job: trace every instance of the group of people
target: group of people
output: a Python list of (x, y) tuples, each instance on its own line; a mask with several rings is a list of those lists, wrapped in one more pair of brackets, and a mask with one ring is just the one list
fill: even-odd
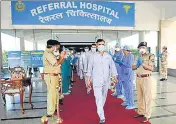
[(81, 53), (79, 52), (77, 52), (75, 56), (79, 57), (78, 58), (78, 60), (77, 60), (75, 65), (76, 65), (77, 74), (81, 80), (84, 79), (85, 81), (85, 86), (87, 90), (87, 94), (89, 94), (91, 89), (91, 88), (88, 87), (88, 75), (87, 77), (88, 66), (89, 60), (92, 58), (90, 57), (96, 53), (96, 45), (94, 42), (91, 46), (91, 50), (89, 52), (89, 48), (87, 47), (84, 48), (84, 52), (82, 49)]
[[(43, 59), (44, 65), (44, 78), (47, 85), (48, 90), (47, 103), (47, 113), (49, 116), (53, 116), (57, 108), (56, 107), (59, 96), (61, 97), (60, 89), (64, 89), (61, 91), (64, 95), (68, 95), (72, 91), (68, 90), (72, 87), (73, 83), (72, 77), (73, 73), (72, 70), (75, 65), (77, 74), (80, 78), (85, 80), (85, 86), (87, 90), (87, 94), (89, 94), (92, 88), (94, 93), (97, 108), (97, 112), (100, 119), (100, 123), (105, 123), (104, 108), (107, 96), (108, 90), (110, 88), (111, 80), (112, 76), (116, 85), (116, 91), (112, 95), (122, 99), (122, 97), (124, 101), (121, 106), (126, 106), (126, 109), (134, 109), (134, 91), (133, 87), (134, 73), (135, 70), (136, 74), (136, 80), (138, 108), (138, 114), (134, 118), (144, 117), (143, 122), (148, 122), (151, 115), (152, 92), (152, 88), (151, 75), (154, 69), (154, 65), (155, 55), (148, 52), (147, 49), (147, 42), (141, 42), (138, 46), (139, 51), (139, 55), (136, 62), (134, 60), (134, 56), (131, 52), (130, 46), (126, 45), (122, 48), (119, 42), (115, 45), (115, 51), (114, 55), (107, 54), (105, 47), (105, 41), (102, 39), (98, 39), (96, 43), (91, 45), (91, 50), (87, 47), (84, 48), (85, 52), (78, 52), (75, 54), (67, 49), (63, 49), (59, 54), (60, 43), (55, 40), (47, 40), (47, 47), (44, 53)], [(58, 114), (58, 122), (61, 123), (63, 121)], [(166, 56), (164, 52), (159, 57)]]

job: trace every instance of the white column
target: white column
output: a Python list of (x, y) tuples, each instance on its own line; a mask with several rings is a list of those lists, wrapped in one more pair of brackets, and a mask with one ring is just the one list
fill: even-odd
[(20, 41), (20, 50), (23, 51), (25, 50), (25, 44), (24, 40), (25, 42), (24, 34), (24, 30), (19, 30), (16, 32), (18, 37), (19, 37)]
[(140, 31), (139, 34), (139, 43), (144, 41), (145, 39), (145, 32), (144, 31)]
[(37, 41), (33, 41), (33, 49), (36, 50), (38, 49), (37, 45)]
[(25, 44), (24, 39), (25, 41), (24, 37), (20, 37), (20, 50), (23, 51), (25, 50)]
[(118, 37), (117, 42), (121, 43), (121, 40), (123, 39), (119, 38)]

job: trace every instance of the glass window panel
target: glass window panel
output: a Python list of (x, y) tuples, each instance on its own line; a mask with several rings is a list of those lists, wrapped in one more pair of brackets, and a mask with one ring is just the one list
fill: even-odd
[(25, 50), (28, 51), (34, 50), (33, 47), (33, 42), (25, 40), (24, 43), (25, 41)]
[[(20, 39), (16, 37), (15, 39), (15, 31), (13, 30), (4, 30), (1, 32), (1, 36), (2, 48), (3, 51), (19, 51), (20, 49)], [(10, 46), (9, 44), (10, 42)]]

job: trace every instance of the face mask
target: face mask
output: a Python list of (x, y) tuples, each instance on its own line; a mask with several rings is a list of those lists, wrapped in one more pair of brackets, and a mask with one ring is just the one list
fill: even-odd
[(52, 53), (56, 56), (60, 55), (59, 54), (59, 51), (55, 51)]
[(139, 50), (140, 54), (145, 54), (146, 53), (146, 49), (144, 48), (142, 48)]
[(54, 51), (57, 51), (57, 47), (54, 47)]
[(100, 52), (104, 52), (105, 50), (105, 46), (104, 45), (100, 45), (99, 47), (98, 45), (98, 51)]
[(88, 52), (89, 49), (85, 49), (85, 52)]
[(120, 48), (115, 48), (116, 51), (120, 51)]
[(91, 50), (92, 52), (96, 52), (96, 48), (91, 48)]

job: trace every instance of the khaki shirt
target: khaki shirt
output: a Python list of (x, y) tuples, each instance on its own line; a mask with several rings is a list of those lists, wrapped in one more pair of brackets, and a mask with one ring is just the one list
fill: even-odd
[(161, 60), (161, 64), (167, 64), (168, 52), (166, 51), (167, 52), (162, 52)]
[(52, 51), (48, 49), (47, 48), (44, 52), (43, 58), (44, 72), (45, 73), (51, 73), (54, 74), (52, 73), (57, 74), (61, 73), (60, 66), (62, 66), (57, 64), (57, 59), (54, 55)]
[[(154, 66), (155, 55), (153, 54), (147, 53), (142, 56), (143, 64), (145, 65)], [(138, 68), (137, 67), (136, 74), (142, 75), (143, 74), (151, 74), (152, 72), (153, 71), (145, 70), (142, 65)]]

